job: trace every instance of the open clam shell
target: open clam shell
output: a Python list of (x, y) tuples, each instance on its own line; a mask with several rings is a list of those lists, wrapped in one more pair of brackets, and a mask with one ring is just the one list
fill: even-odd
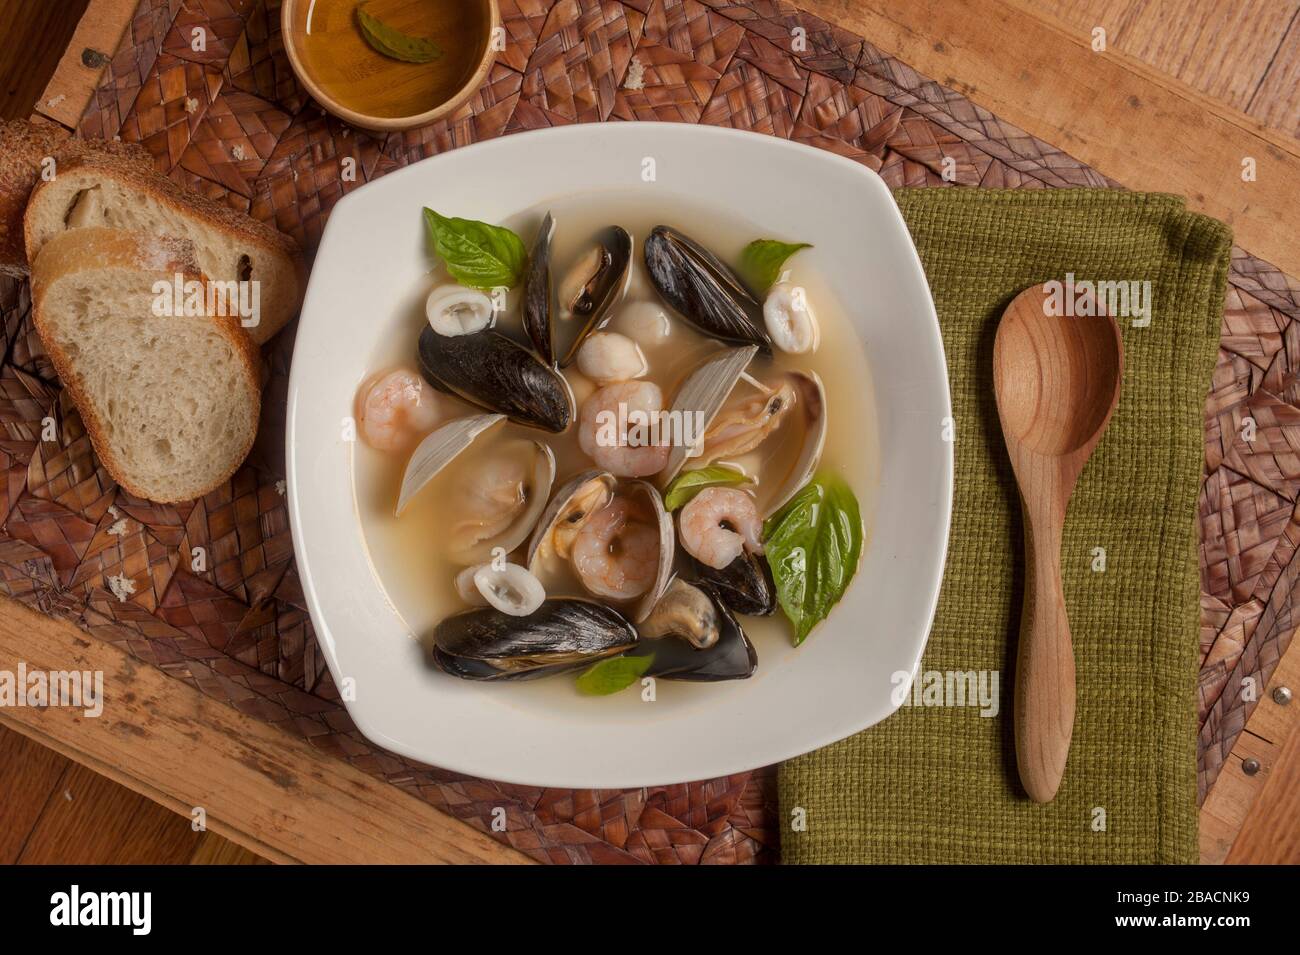
[(765, 354), (771, 355), (772, 342), (765, 328), (762, 304), (734, 271), (712, 253), (684, 234), (661, 224), (655, 227), (644, 242), (644, 259), (652, 281), (663, 300), (699, 330), (712, 337), (739, 344), (754, 344)]
[(412, 453), (404, 472), (395, 515), (400, 517), (412, 498), (420, 491), (444, 468), (471, 444), (477, 436), (506, 418), (501, 414), (482, 414), (455, 419), (438, 428), (425, 437)]
[(655, 579), (650, 589), (638, 599), (633, 609), (632, 618), (635, 623), (640, 623), (649, 616), (667, 588), (672, 577), (676, 543), (675, 530), (673, 520), (666, 510), (659, 492), (655, 487), (647, 482), (638, 480), (629, 483), (631, 492), (642, 494), (649, 503), (657, 525), (659, 540), (659, 553)]
[[(506, 419), (500, 415), (476, 415), (451, 421), (425, 438), (413, 453), (403, 477), (396, 513), (399, 517), (412, 499), (454, 460), (484, 434)], [(554, 454), (547, 444), (533, 440), (534, 453), (525, 483), (526, 505), (504, 528), (449, 555), (461, 564), (470, 565), (488, 561), (497, 547), (511, 553), (526, 540), (544, 511), (554, 480), (556, 469)]]
[(671, 448), (666, 465), (660, 475), (660, 481), (665, 486), (675, 477), (693, 454), (698, 453), (705, 432), (726, 401), (758, 350), (755, 345), (725, 348), (719, 353), (708, 358), (687, 376), (675, 395), (672, 408), (673, 418), (698, 413), (696, 442), (691, 448), (678, 443)]
[(572, 540), (592, 513), (604, 507), (612, 498), (617, 482), (609, 472), (591, 468), (576, 475), (558, 489), (543, 512), (534, 529), (528, 546), (526, 566), (536, 575), (541, 575), (546, 569), (546, 564), (553, 559), (567, 560)]
[(828, 430), (827, 406), (824, 386), (819, 376), (812, 371), (788, 373), (798, 395), (794, 410), (795, 420), (783, 422), (782, 427), (800, 426), (803, 430), (799, 454), (793, 466), (772, 496), (762, 516), (768, 518), (788, 502), (812, 477), (821, 459), (824, 449)]

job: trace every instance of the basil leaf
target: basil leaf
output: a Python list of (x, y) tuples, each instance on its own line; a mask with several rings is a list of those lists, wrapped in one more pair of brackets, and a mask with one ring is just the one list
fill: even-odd
[(520, 281), (527, 259), (527, 252), (521, 239), (509, 229), (474, 220), (443, 217), (432, 209), (424, 208), (424, 217), (436, 254), (443, 260), (449, 273), (461, 284), (477, 288), (513, 287)]
[(608, 695), (622, 690), (636, 682), (646, 671), (653, 661), (653, 653), (643, 656), (617, 656), (599, 661), (585, 671), (577, 678), (576, 685), (579, 692), (588, 695)]
[(750, 478), (742, 472), (733, 468), (718, 466), (710, 466), (681, 473), (669, 484), (664, 495), (664, 504), (667, 511), (673, 511), (687, 503), (703, 489), (713, 486), (732, 486), (751, 482)]
[(765, 523), (765, 549), (776, 586), (779, 604), (794, 628), (793, 645), (798, 646), (842, 597), (856, 572), (863, 545), (863, 527), (858, 501), (843, 479), (833, 475), (819, 475), (803, 488), (775, 515)]
[(741, 253), (740, 272), (753, 291), (762, 295), (778, 280), (783, 265), (788, 258), (801, 249), (812, 247), (807, 243), (788, 243), (767, 239), (761, 239), (751, 242)]
[(357, 15), (362, 35), (373, 49), (383, 55), (406, 62), (417, 63), (431, 62), (442, 55), (442, 50), (429, 39), (407, 34), (388, 24), (368, 12), (364, 3), (357, 7)]

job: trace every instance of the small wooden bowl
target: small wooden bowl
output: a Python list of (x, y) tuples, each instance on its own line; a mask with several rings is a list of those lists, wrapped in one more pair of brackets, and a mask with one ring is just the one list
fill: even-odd
[[(462, 0), (454, 4), (429, 0), (371, 0), (367, 10), (403, 29), (414, 23), (428, 24), (431, 5), (437, 10), (435, 41), (445, 50), (436, 65), (410, 64), (379, 55), (369, 47), (356, 24), (357, 0), (283, 0), (281, 26), (285, 48), (295, 75), (316, 102), (349, 124), (373, 131), (405, 130), (432, 124), (454, 112), (484, 83), (496, 56), (492, 41), (501, 24), (498, 0)], [(412, 30), (419, 35), (427, 35), (427, 28)], [(439, 87), (452, 92), (439, 97)], [(308, 49), (310, 27), (312, 48)]]

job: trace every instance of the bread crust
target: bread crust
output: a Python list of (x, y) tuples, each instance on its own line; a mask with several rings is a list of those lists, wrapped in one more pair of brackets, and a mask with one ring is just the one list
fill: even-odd
[(220, 479), (188, 496), (155, 496), (135, 482), (110, 448), (103, 419), (86, 393), (81, 376), (49, 327), (44, 304), (47, 290), (60, 279), (80, 271), (119, 268), (140, 271), (144, 283), (181, 274), (185, 281), (206, 282), (197, 265), (193, 243), (185, 239), (97, 227), (87, 227), (62, 232), (42, 247), (31, 269), (32, 321), (59, 378), (78, 409), (97, 456), (119, 485), (135, 496), (165, 504), (195, 499), (222, 485), (238, 470), (251, 450), (258, 430), (261, 400), (259, 348), (245, 332), (236, 316), (205, 316), (230, 344), (244, 372), (253, 425), (244, 446)]
[(29, 196), (40, 180), (44, 158), (53, 157), (57, 169), (81, 156), (112, 156), (117, 162), (150, 168), (151, 160), (147, 150), (136, 144), (110, 140), (88, 140), (72, 137), (60, 126), (23, 120), (0, 121), (0, 275), (23, 277), (29, 273), (24, 215)]
[[(59, 176), (84, 172), (95, 177), (114, 180), (133, 192), (145, 194), (167, 206), (184, 219), (210, 227), (243, 244), (259, 248), (273, 257), (283, 257), (288, 263), (296, 285), (279, 314), (267, 316), (265, 330), (259, 328), (255, 338), (263, 343), (289, 323), (300, 308), (305, 291), (307, 272), (297, 244), (289, 237), (269, 226), (216, 201), (186, 189), (157, 171), (150, 162), (138, 162), (135, 153), (112, 149), (79, 149), (58, 160)], [(40, 253), (34, 215), (25, 215), (21, 240), (26, 249)], [(44, 193), (58, 188), (57, 178), (50, 181), (39, 181), (30, 189), (29, 208), (36, 208)], [(206, 276), (216, 280), (222, 276)]]

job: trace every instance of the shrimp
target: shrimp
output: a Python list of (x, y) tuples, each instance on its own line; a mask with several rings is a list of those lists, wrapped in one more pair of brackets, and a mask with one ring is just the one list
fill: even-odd
[(649, 381), (633, 380), (603, 386), (582, 403), (579, 425), (579, 442), (582, 450), (600, 467), (619, 477), (641, 477), (657, 473), (666, 465), (669, 451), (666, 433), (661, 435), (658, 417), (662, 409), (662, 394), (658, 386)]
[(615, 497), (610, 503), (588, 519), (575, 539), (570, 554), (573, 568), (582, 584), (595, 595), (618, 600), (628, 600), (643, 594), (654, 584), (658, 569), (660, 538), (658, 529), (635, 510), (632, 503), (626, 497)]
[(762, 553), (762, 523), (753, 497), (741, 490), (725, 487), (711, 487), (703, 490), (684, 506), (679, 516), (679, 540), (686, 551), (703, 564), (716, 569), (726, 569), (745, 549), (751, 553)]
[(440, 414), (432, 388), (412, 369), (400, 367), (371, 377), (358, 390), (356, 404), (358, 427), (362, 440), (379, 451), (397, 452), (409, 449), (438, 422)]

